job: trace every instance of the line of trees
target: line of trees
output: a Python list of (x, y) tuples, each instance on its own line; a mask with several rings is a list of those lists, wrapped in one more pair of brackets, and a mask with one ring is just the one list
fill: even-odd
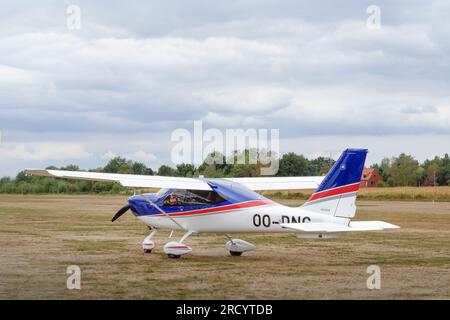
[[(215, 152), (211, 153), (203, 163), (198, 167), (191, 164), (182, 163), (174, 167), (162, 164), (156, 172), (141, 162), (136, 162), (120, 157), (112, 158), (104, 167), (88, 170), (94, 172), (120, 173), (127, 174), (194, 177), (201, 175), (212, 178), (231, 177), (253, 177), (260, 176), (260, 170), (263, 166), (260, 161), (251, 162), (249, 149), (241, 152), (235, 151), (228, 159), (222, 154)], [(375, 164), (371, 167), (378, 169), (384, 180), (381, 186), (437, 186), (450, 185), (450, 160), (448, 154), (443, 157), (436, 157), (431, 160), (427, 160), (421, 164), (411, 156), (402, 153), (397, 157), (383, 159), (380, 164)], [(22, 170), (14, 179), (6, 177), (0, 179), (0, 193), (118, 193), (128, 194), (129, 190), (115, 183), (58, 179), (47, 177), (39, 177), (31, 176)], [(326, 174), (335, 161), (325, 157), (320, 157), (313, 159), (308, 159), (302, 155), (291, 152), (283, 155), (279, 160), (279, 168), (276, 176), (316, 176)], [(54, 169), (74, 171), (80, 171), (79, 167), (75, 165), (70, 165), (65, 167), (58, 168), (51, 166), (46, 169)]]
[(450, 185), (450, 159), (448, 154), (445, 154), (444, 157), (436, 157), (430, 160), (425, 160), (421, 165), (413, 156), (402, 153), (397, 157), (383, 159), (380, 164), (375, 164), (371, 166), (379, 171), (383, 178), (384, 182), (381, 186), (446, 186)]

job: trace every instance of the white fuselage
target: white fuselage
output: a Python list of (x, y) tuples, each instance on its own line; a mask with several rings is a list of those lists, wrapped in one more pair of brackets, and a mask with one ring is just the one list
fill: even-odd
[(300, 207), (290, 207), (279, 204), (274, 203), (255, 207), (236, 209), (211, 213), (200, 214), (181, 216), (177, 216), (170, 218), (164, 215), (153, 215), (139, 216), (138, 219), (142, 220), (146, 225), (160, 229), (168, 229), (177, 230), (182, 229), (179, 224), (186, 230), (197, 232), (229, 233), (238, 232), (291, 232), (293, 231), (282, 227), (281, 224), (286, 223), (330, 222), (338, 222), (343, 223), (345, 219), (335, 217), (310, 211)]

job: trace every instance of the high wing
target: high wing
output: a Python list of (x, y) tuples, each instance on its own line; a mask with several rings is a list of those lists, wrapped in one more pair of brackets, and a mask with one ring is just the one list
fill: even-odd
[(351, 221), (348, 225), (344, 224), (328, 222), (324, 222), (298, 223), (289, 223), (281, 224), (282, 227), (299, 232), (304, 233), (337, 233), (341, 232), (364, 231), (380, 231), (385, 229), (389, 229), (400, 228), (397, 226), (386, 222), (380, 221)]
[(82, 180), (86, 180), (112, 182), (119, 182), (123, 187), (146, 188), (170, 188), (179, 189), (202, 190), (213, 190), (204, 180), (192, 178), (157, 176), (142, 175), (120, 174), (74, 171), (54, 170), (38, 169), (26, 169), (26, 172), (36, 176), (43, 176), (64, 178)]
[[(155, 176), (144, 175), (122, 174), (91, 172), (58, 170), (38, 169), (26, 169), (26, 172), (36, 176), (43, 176), (73, 179), (112, 182), (119, 182), (123, 187), (146, 188), (169, 188), (180, 189), (203, 190), (213, 190), (204, 179), (177, 177)], [(226, 180), (236, 182), (241, 184), (252, 190), (272, 190), (305, 189), (316, 189), (324, 177), (318, 176), (316, 177), (313, 176), (309, 177), (265, 177), (243, 178), (223, 178)]]
[(239, 183), (254, 191), (265, 190), (283, 190), (306, 189), (316, 189), (320, 184), (324, 178), (324, 176), (307, 176), (303, 177), (263, 177), (241, 178), (224, 178), (227, 180)]

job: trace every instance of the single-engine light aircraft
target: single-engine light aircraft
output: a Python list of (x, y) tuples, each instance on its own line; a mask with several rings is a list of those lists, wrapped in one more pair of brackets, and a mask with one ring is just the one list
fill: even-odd
[[(380, 221), (353, 221), (356, 210), (355, 202), (368, 149), (346, 149), (325, 177), (266, 177), (213, 179), (154, 176), (54, 170), (44, 170), (26, 169), (30, 173), (37, 176), (48, 176), (72, 179), (119, 182), (122, 186), (133, 188), (156, 188), (160, 190), (156, 193), (148, 193), (130, 196), (127, 204), (112, 217), (113, 222), (129, 210), (137, 218), (146, 224), (151, 232), (143, 241), (142, 245), (145, 253), (151, 252), (155, 246), (153, 238), (159, 229), (184, 230), (184, 234), (179, 241), (171, 241), (165, 244), (164, 251), (170, 258), (177, 258), (193, 250), (185, 241), (192, 233), (224, 233), (229, 239), (225, 246), (232, 256), (239, 256), (244, 252), (256, 249), (254, 245), (244, 240), (231, 238), (230, 233), (263, 232), (287, 232), (296, 233), (299, 238), (330, 238), (347, 232), (362, 231), (376, 231), (399, 227), (392, 224)], [(254, 191), (268, 190), (313, 189), (317, 189), (304, 204), (298, 207), (289, 207), (275, 202)]]

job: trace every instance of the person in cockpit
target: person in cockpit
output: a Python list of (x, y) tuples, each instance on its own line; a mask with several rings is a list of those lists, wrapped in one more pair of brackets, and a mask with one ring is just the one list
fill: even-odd
[(174, 206), (178, 204), (178, 200), (176, 196), (177, 195), (172, 194), (171, 193), (167, 199), (165, 204), (170, 206)]

